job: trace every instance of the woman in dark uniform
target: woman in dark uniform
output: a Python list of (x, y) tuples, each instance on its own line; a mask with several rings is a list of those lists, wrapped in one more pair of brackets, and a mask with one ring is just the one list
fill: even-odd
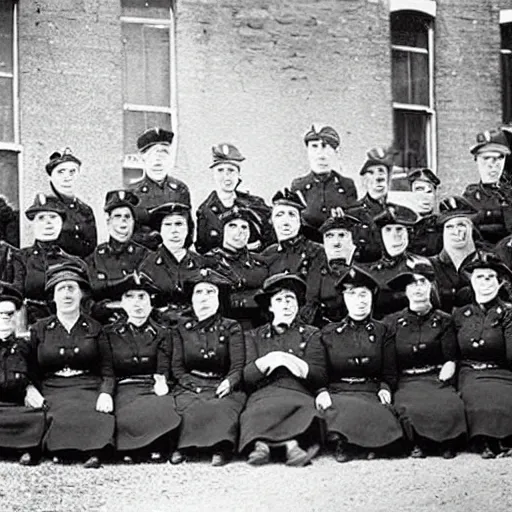
[(14, 282), (15, 286), (23, 293), (27, 310), (28, 325), (33, 324), (36, 320), (47, 317), (51, 314), (51, 301), (47, 300), (45, 289), (45, 274), (49, 266), (68, 261), (80, 261), (78, 258), (67, 253), (58, 245), (58, 241), (66, 215), (65, 211), (57, 198), (43, 194), (38, 194), (35, 198), (33, 203), (25, 212), (26, 217), (32, 222), (33, 233), (35, 239), (33, 245), (22, 249), (19, 256), (22, 263), (21, 271)]
[(55, 152), (50, 156), (49, 161), (46, 165), (46, 171), (50, 178), (50, 186), (57, 199), (59, 205), (65, 213), (64, 223), (57, 243), (64, 251), (83, 259), (92, 253), (97, 243), (97, 235), (95, 218), (92, 208), (76, 197), (76, 186), (81, 166), (81, 161), (73, 155), (70, 149), (66, 148), (63, 152)]
[(169, 393), (169, 384), (172, 346), (170, 332), (150, 318), (152, 303), (159, 291), (156, 286), (146, 275), (134, 273), (126, 277), (115, 289), (115, 296), (120, 299), (121, 306), (126, 314), (127, 318), (105, 327), (104, 331), (112, 352), (114, 372), (116, 379), (116, 389), (114, 398), (116, 422), (116, 449), (124, 455), (125, 463), (145, 459), (151, 452), (156, 459), (164, 460), (162, 455), (167, 455), (176, 446), (177, 430), (181, 420), (175, 410), (174, 398)]
[(298, 312), (305, 299), (306, 283), (298, 276), (286, 272), (268, 277), (256, 299), (264, 311), (270, 311), (272, 318), (270, 323), (246, 333), (246, 364), (243, 374), (246, 390), (250, 395), (240, 419), (241, 433), (239, 448), (241, 452), (251, 449), (248, 458), (249, 464), (260, 465), (269, 462), (271, 448), (280, 447), (286, 450), (286, 464), (292, 466), (307, 466), (319, 449), (315, 441), (319, 419), (314, 407), (313, 392), (325, 385), (325, 364), (319, 329), (304, 323), (299, 317)]
[(205, 266), (206, 259), (189, 249), (193, 242), (194, 230), (194, 225), (189, 206), (179, 203), (168, 203), (151, 210), (151, 223), (154, 229), (160, 232), (163, 243), (154, 253), (150, 253), (142, 263), (139, 270), (149, 276), (157, 285), (160, 289), (167, 305), (161, 312), (161, 322), (174, 325), (182, 314), (190, 310), (190, 304), (184, 291), (184, 282), (199, 269)]
[(415, 458), (423, 458), (427, 450), (441, 450), (443, 458), (453, 458), (456, 454), (454, 441), (466, 434), (466, 424), (463, 402), (457, 394), (452, 381), (454, 376), (457, 357), (457, 346), (456, 335), (451, 316), (433, 307), (432, 300), (435, 284), (434, 272), (430, 263), (416, 262), (408, 272), (400, 274), (390, 281), (389, 288), (405, 292), (410, 305), (401, 311), (390, 315), (384, 319), (395, 345), (398, 373), (398, 384), (394, 399), (395, 408), (398, 412), (405, 432), (412, 445), (411, 456)]
[(63, 263), (49, 267), (46, 291), (51, 294), (56, 307), (56, 314), (37, 322), (31, 329), (31, 336), (27, 349), (31, 371), (38, 388), (32, 392), (40, 400), (43, 396), (48, 405), (49, 428), (45, 436), (44, 445), (48, 451), (68, 457), (75, 451), (85, 455), (84, 468), (99, 468), (101, 452), (112, 445), (115, 425), (112, 394), (114, 385), (111, 351), (99, 324), (81, 312), (80, 303), (83, 296), (83, 289), (88, 287), (86, 266), (79, 267), (74, 263)]
[(241, 324), (244, 331), (258, 326), (264, 323), (260, 310), (254, 299), (254, 295), (268, 276), (269, 271), (263, 257), (248, 250), (248, 243), (252, 232), (259, 230), (258, 223), (252, 211), (246, 208), (240, 208), (236, 206), (219, 217), (222, 228), (222, 246), (214, 249), (205, 255), (208, 259), (208, 264), (227, 278), (231, 282), (229, 308), (225, 313), (230, 318), (236, 319)]
[(183, 451), (192, 448), (206, 449), (212, 453), (212, 466), (222, 466), (228, 462), (236, 446), (238, 437), (239, 417), (247, 396), (241, 389), (242, 372), (245, 360), (245, 352), (243, 332), (239, 323), (234, 320), (224, 318), (220, 310), (220, 301), (227, 296), (230, 283), (224, 276), (210, 269), (203, 269), (187, 282), (187, 288), (190, 292), (193, 314), (190, 320), (183, 319), (173, 331), (173, 347), (172, 370), (177, 382), (175, 393), (177, 408), (182, 417), (178, 448), (171, 458), (171, 462), (177, 464), (183, 460)]
[(0, 453), (11, 452), (22, 453), (20, 460), (21, 465), (37, 464), (40, 459), (40, 448), (45, 428), (45, 415), (42, 409), (43, 405), (43, 400), (32, 400), (32, 385), (29, 377), (28, 364), (23, 348), (24, 342), (16, 337), (15, 333), (16, 319), (16, 314), (22, 303), (22, 297), (16, 289), (7, 283), (0, 282), (0, 428)]
[(323, 238), (324, 254), (320, 257), (316, 258), (308, 274), (307, 283), (306, 304), (301, 311), (301, 316), (305, 322), (318, 327), (322, 327), (330, 322), (340, 321), (346, 315), (346, 311), (342, 296), (336, 288), (336, 284), (349, 268), (355, 258), (356, 248), (354, 241), (354, 234), (360, 221), (354, 217), (340, 213), (336, 216), (330, 217), (320, 226), (319, 231)]
[(483, 458), (494, 458), (498, 453), (511, 454), (502, 443), (512, 436), (512, 306), (499, 298), (499, 290), (505, 276), (510, 276), (510, 270), (502, 264), (500, 260), (492, 255), (482, 255), (478, 259), (464, 266), (464, 270), (470, 274), (471, 285), (474, 297), (472, 302), (455, 310), (453, 315), (460, 354), (460, 366), (458, 378), (458, 388), (465, 407), (470, 439), (478, 445)]
[(328, 324), (322, 330), (322, 338), (326, 353), (326, 365), (328, 377), (327, 387), (319, 391), (316, 397), (316, 407), (324, 413), (328, 435), (328, 440), (336, 443), (334, 458), (339, 462), (346, 462), (357, 456), (364, 455), (368, 458), (374, 458), (376, 450), (388, 447), (402, 438), (402, 429), (390, 407), (392, 400), (392, 395), (396, 382), (396, 365), (393, 342), (385, 325), (373, 319), (371, 314), (374, 298), (378, 290), (377, 282), (367, 273), (353, 266), (339, 281), (338, 286), (342, 292), (348, 314), (341, 322)]
[(272, 211), (271, 220), (277, 239), (277, 243), (271, 245), (262, 253), (269, 267), (269, 275), (286, 271), (298, 274), (305, 278), (313, 261), (322, 254), (322, 245), (307, 239), (301, 232), (301, 214), (306, 206), (299, 192), (292, 192), (285, 188), (283, 191), (278, 191), (272, 199)]

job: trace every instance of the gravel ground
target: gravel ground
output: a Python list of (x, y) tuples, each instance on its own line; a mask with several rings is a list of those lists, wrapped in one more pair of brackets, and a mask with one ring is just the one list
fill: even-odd
[(108, 465), (98, 470), (85, 470), (79, 465), (60, 466), (47, 461), (37, 467), (23, 468), (14, 463), (0, 463), (0, 512), (68, 512), (125, 511), (129, 512), (234, 511), (271, 511), (290, 512), (341, 511), (362, 512), (387, 511), (413, 512), (432, 511), (467, 512), (487, 510), (498, 511), (512, 510), (512, 459), (483, 460), (476, 454), (463, 454), (448, 462), (440, 458), (361, 461), (339, 464), (327, 455), (315, 459), (314, 464), (306, 468), (288, 468), (280, 463), (254, 468), (239, 460), (221, 468), (214, 468), (203, 462), (189, 462), (176, 467), (169, 464)]

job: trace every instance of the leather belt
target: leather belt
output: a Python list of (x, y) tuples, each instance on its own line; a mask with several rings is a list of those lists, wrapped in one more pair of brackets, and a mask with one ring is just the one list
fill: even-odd
[(130, 383), (144, 383), (149, 381), (153, 381), (153, 377), (148, 375), (149, 376), (133, 376), (120, 379), (117, 383), (118, 385)]
[(408, 375), (418, 375), (430, 373), (436, 370), (440, 369), (440, 366), (430, 365), (428, 365), (423, 367), (411, 368), (402, 370), (402, 373)]
[(472, 362), (474, 363), (469, 363), (469, 365), (472, 369), (476, 370), (495, 369), (499, 368), (499, 365), (498, 365), (494, 363), (487, 363), (481, 362), (483, 363), (476, 362)]
[(88, 373), (87, 371), (83, 370), (78, 370), (72, 369), (68, 367), (66, 367), (54, 373), (53, 375), (59, 377), (63, 377), (65, 378), (79, 376)]
[(349, 384), (360, 383), (364, 383), (371, 379), (369, 379), (365, 377), (342, 377), (341, 379), (340, 377), (340, 382), (349, 383)]
[(24, 301), (26, 305), (49, 306), (49, 302), (47, 301), (38, 300), (26, 298)]
[(215, 379), (224, 377), (223, 376), (223, 375), (213, 372), (204, 372), (197, 370), (194, 369), (190, 371), (190, 374), (198, 377), (205, 378), (215, 378)]

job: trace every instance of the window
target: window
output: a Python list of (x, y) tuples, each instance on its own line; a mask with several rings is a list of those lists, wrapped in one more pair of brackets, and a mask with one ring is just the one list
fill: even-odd
[[(393, 118), (395, 146), (398, 152), (395, 164), (402, 171), (420, 167), (429, 167), (435, 171), (436, 166), (435, 149), (435, 124), (433, 66), (433, 19), (431, 15), (435, 10), (435, 3), (426, 0), (415, 4), (424, 4), (429, 7), (423, 11), (399, 10), (391, 12), (392, 99), (393, 103)], [(402, 1), (392, 3), (410, 4)]]
[[(18, 85), (17, 40), (17, 3), (13, 1), (0, 2), (0, 194), (14, 211), (14, 214), (9, 216), (9, 221), (5, 218), (0, 219), (0, 238), (4, 239), (15, 245), (19, 245), (19, 229), (18, 225), (19, 211), (19, 171), (21, 155), (21, 147), (19, 138)], [(3, 225), (6, 221), (9, 225)]]
[(123, 43), (123, 77), (124, 153), (123, 178), (125, 186), (140, 178), (142, 171), (137, 152), (136, 141), (139, 134), (148, 128), (157, 126), (176, 131), (176, 101), (174, 45), (174, 20), (171, 0), (122, 0), (122, 14), (121, 18)]
[[(502, 117), (503, 123), (508, 124), (512, 123), (512, 11), (505, 11), (501, 11), (501, 21), (505, 21), (500, 24), (501, 32), (501, 68), (502, 90)], [(510, 12), (510, 16), (505, 16), (506, 12)]]

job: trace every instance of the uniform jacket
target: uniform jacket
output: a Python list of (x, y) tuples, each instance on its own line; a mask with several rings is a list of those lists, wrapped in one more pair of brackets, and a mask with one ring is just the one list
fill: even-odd
[[(172, 365), (173, 373), (180, 386), (200, 394), (203, 387), (215, 387), (224, 379), (229, 379), (231, 390), (238, 390), (241, 386), (242, 371), (245, 361), (245, 355), (244, 336), (240, 325), (235, 321), (216, 314), (202, 321), (193, 318), (181, 321), (172, 333), (173, 341), (173, 352)], [(211, 386), (207, 382), (211, 380)]]
[[(246, 365), (243, 372), (243, 376), (247, 391), (250, 393), (267, 386), (273, 386), (290, 389), (306, 393), (314, 392), (326, 385), (325, 360), (324, 351), (321, 341), (321, 334), (318, 328), (306, 324), (297, 318), (283, 333), (278, 333), (271, 324), (266, 324), (246, 333), (245, 337), (246, 345)], [(255, 360), (273, 351), (281, 351), (290, 353), (306, 361), (309, 366), (307, 378), (303, 380), (296, 377), (284, 367), (278, 367), (268, 376), (261, 373), (255, 364)]]
[(235, 206), (248, 209), (254, 212), (261, 220), (261, 236), (258, 238), (251, 238), (248, 243), (261, 242), (258, 251), (261, 251), (275, 241), (274, 235), (270, 221), (271, 213), (271, 209), (260, 197), (237, 191), (233, 207), (229, 208), (225, 207), (218, 197), (217, 192), (213, 190), (208, 197), (199, 207), (197, 211), (197, 239), (195, 245), (197, 251), (202, 254), (206, 253), (212, 249), (222, 245), (223, 229), (219, 217), (224, 213), (228, 211)]
[(26, 386), (30, 383), (28, 365), (23, 348), (24, 340), (18, 339), (12, 335), (7, 338), (0, 341), (0, 402), (10, 402), (22, 404), (24, 399)]
[(19, 287), (23, 279), (23, 264), (20, 251), (18, 248), (12, 246), (7, 242), (0, 240), (0, 280), (10, 283), (14, 283)]
[(305, 223), (313, 228), (318, 229), (321, 225), (331, 214), (331, 209), (338, 207), (345, 209), (354, 205), (357, 200), (357, 191), (353, 180), (338, 173), (332, 170), (328, 173), (322, 174), (315, 173), (312, 171), (305, 176), (297, 178), (292, 181), (291, 188), (292, 192), (301, 191), (307, 205), (306, 209), (302, 212), (302, 216)]
[(99, 323), (86, 315), (82, 314), (69, 333), (62, 325), (55, 314), (41, 320), (31, 327), (30, 339), (27, 343), (26, 353), (28, 357), (30, 374), (34, 382), (41, 383), (45, 378), (65, 369), (76, 370), (81, 370), (101, 378), (101, 385), (97, 391), (112, 394), (114, 387), (114, 376), (111, 350)]
[(396, 362), (393, 343), (387, 328), (384, 324), (371, 318), (360, 321), (355, 321), (347, 316), (343, 321), (326, 325), (322, 330), (322, 339), (326, 353), (326, 360), (329, 388), (333, 390), (349, 390), (352, 384), (341, 381), (342, 378), (367, 378), (368, 390), (386, 389), (391, 392), (396, 387)]
[(503, 368), (512, 369), (512, 306), (498, 298), (483, 306), (472, 303), (455, 310), (453, 315), (462, 365), (468, 362), (484, 362), (496, 364)]
[(419, 315), (406, 308), (401, 311), (389, 315), (384, 320), (394, 343), (397, 361), (397, 366), (399, 371), (430, 366), (439, 366), (448, 361), (455, 361), (457, 357), (457, 348), (456, 333), (451, 315), (433, 308), (425, 315)]
[(443, 247), (443, 241), (442, 226), (438, 226), (438, 216), (435, 214), (430, 214), (421, 218), (413, 227), (408, 248), (412, 253), (427, 257), (439, 254)]
[(503, 261), (509, 268), (512, 268), (512, 235), (509, 235), (500, 241), (495, 247), (495, 252)]

